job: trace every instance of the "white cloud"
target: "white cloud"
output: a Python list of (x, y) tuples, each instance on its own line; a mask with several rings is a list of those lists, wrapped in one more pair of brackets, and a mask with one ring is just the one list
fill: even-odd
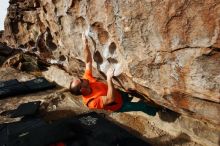
[(9, 0), (0, 0), (0, 30), (3, 30), (4, 28), (4, 21), (7, 13), (7, 9), (9, 5)]

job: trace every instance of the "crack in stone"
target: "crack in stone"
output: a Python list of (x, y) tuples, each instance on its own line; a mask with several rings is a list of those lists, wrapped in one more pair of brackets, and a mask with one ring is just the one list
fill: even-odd
[[(196, 47), (190, 46), (187, 45), (187, 46), (175, 49), (171, 51), (166, 51), (170, 53), (171, 53), (179, 51), (186, 49), (196, 49), (205, 48), (201, 46), (202, 47), (198, 46), (194, 46)], [(209, 47), (204, 47), (207, 48), (211, 48)]]
[(173, 20), (178, 17), (181, 17), (183, 13), (183, 10), (184, 12), (187, 8), (190, 2), (189, 0), (185, 0), (183, 3), (183, 5), (178, 8), (175, 14), (170, 17), (167, 21), (165, 25), (165, 32), (168, 33), (168, 29), (169, 25), (171, 22)]

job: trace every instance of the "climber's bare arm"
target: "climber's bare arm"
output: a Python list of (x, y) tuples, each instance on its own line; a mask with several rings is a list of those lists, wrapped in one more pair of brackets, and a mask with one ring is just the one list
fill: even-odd
[(88, 39), (84, 36), (83, 35), (84, 49), (84, 57), (86, 65), (86, 70), (90, 70), (92, 73), (92, 58), (88, 43)]
[(108, 87), (107, 96), (103, 96), (103, 104), (106, 105), (107, 105), (115, 101), (116, 89), (114, 87), (112, 80), (114, 73), (114, 69), (112, 68), (110, 68), (107, 73), (107, 83)]

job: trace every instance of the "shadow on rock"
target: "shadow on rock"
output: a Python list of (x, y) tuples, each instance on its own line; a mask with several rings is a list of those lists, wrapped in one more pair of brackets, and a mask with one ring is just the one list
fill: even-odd
[(166, 108), (167, 109), (163, 109), (159, 111), (158, 110), (158, 114), (161, 120), (167, 122), (172, 123), (170, 122), (175, 122), (180, 116), (181, 114), (178, 113), (173, 111)]
[(52, 121), (64, 118), (73, 117), (77, 115), (77, 112), (76, 112), (72, 110), (57, 110), (55, 111), (48, 111), (50, 112), (45, 111), (41, 111), (40, 115), (44, 120), (48, 121)]

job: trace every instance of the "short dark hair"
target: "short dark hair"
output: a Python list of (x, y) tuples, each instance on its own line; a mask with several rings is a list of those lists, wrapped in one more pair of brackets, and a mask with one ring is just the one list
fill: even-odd
[(71, 93), (71, 94), (78, 95), (82, 95), (82, 94), (79, 88), (77, 87), (79, 86), (75, 86), (73, 89), (72, 86), (73, 81), (71, 81), (70, 84), (69, 89)]

